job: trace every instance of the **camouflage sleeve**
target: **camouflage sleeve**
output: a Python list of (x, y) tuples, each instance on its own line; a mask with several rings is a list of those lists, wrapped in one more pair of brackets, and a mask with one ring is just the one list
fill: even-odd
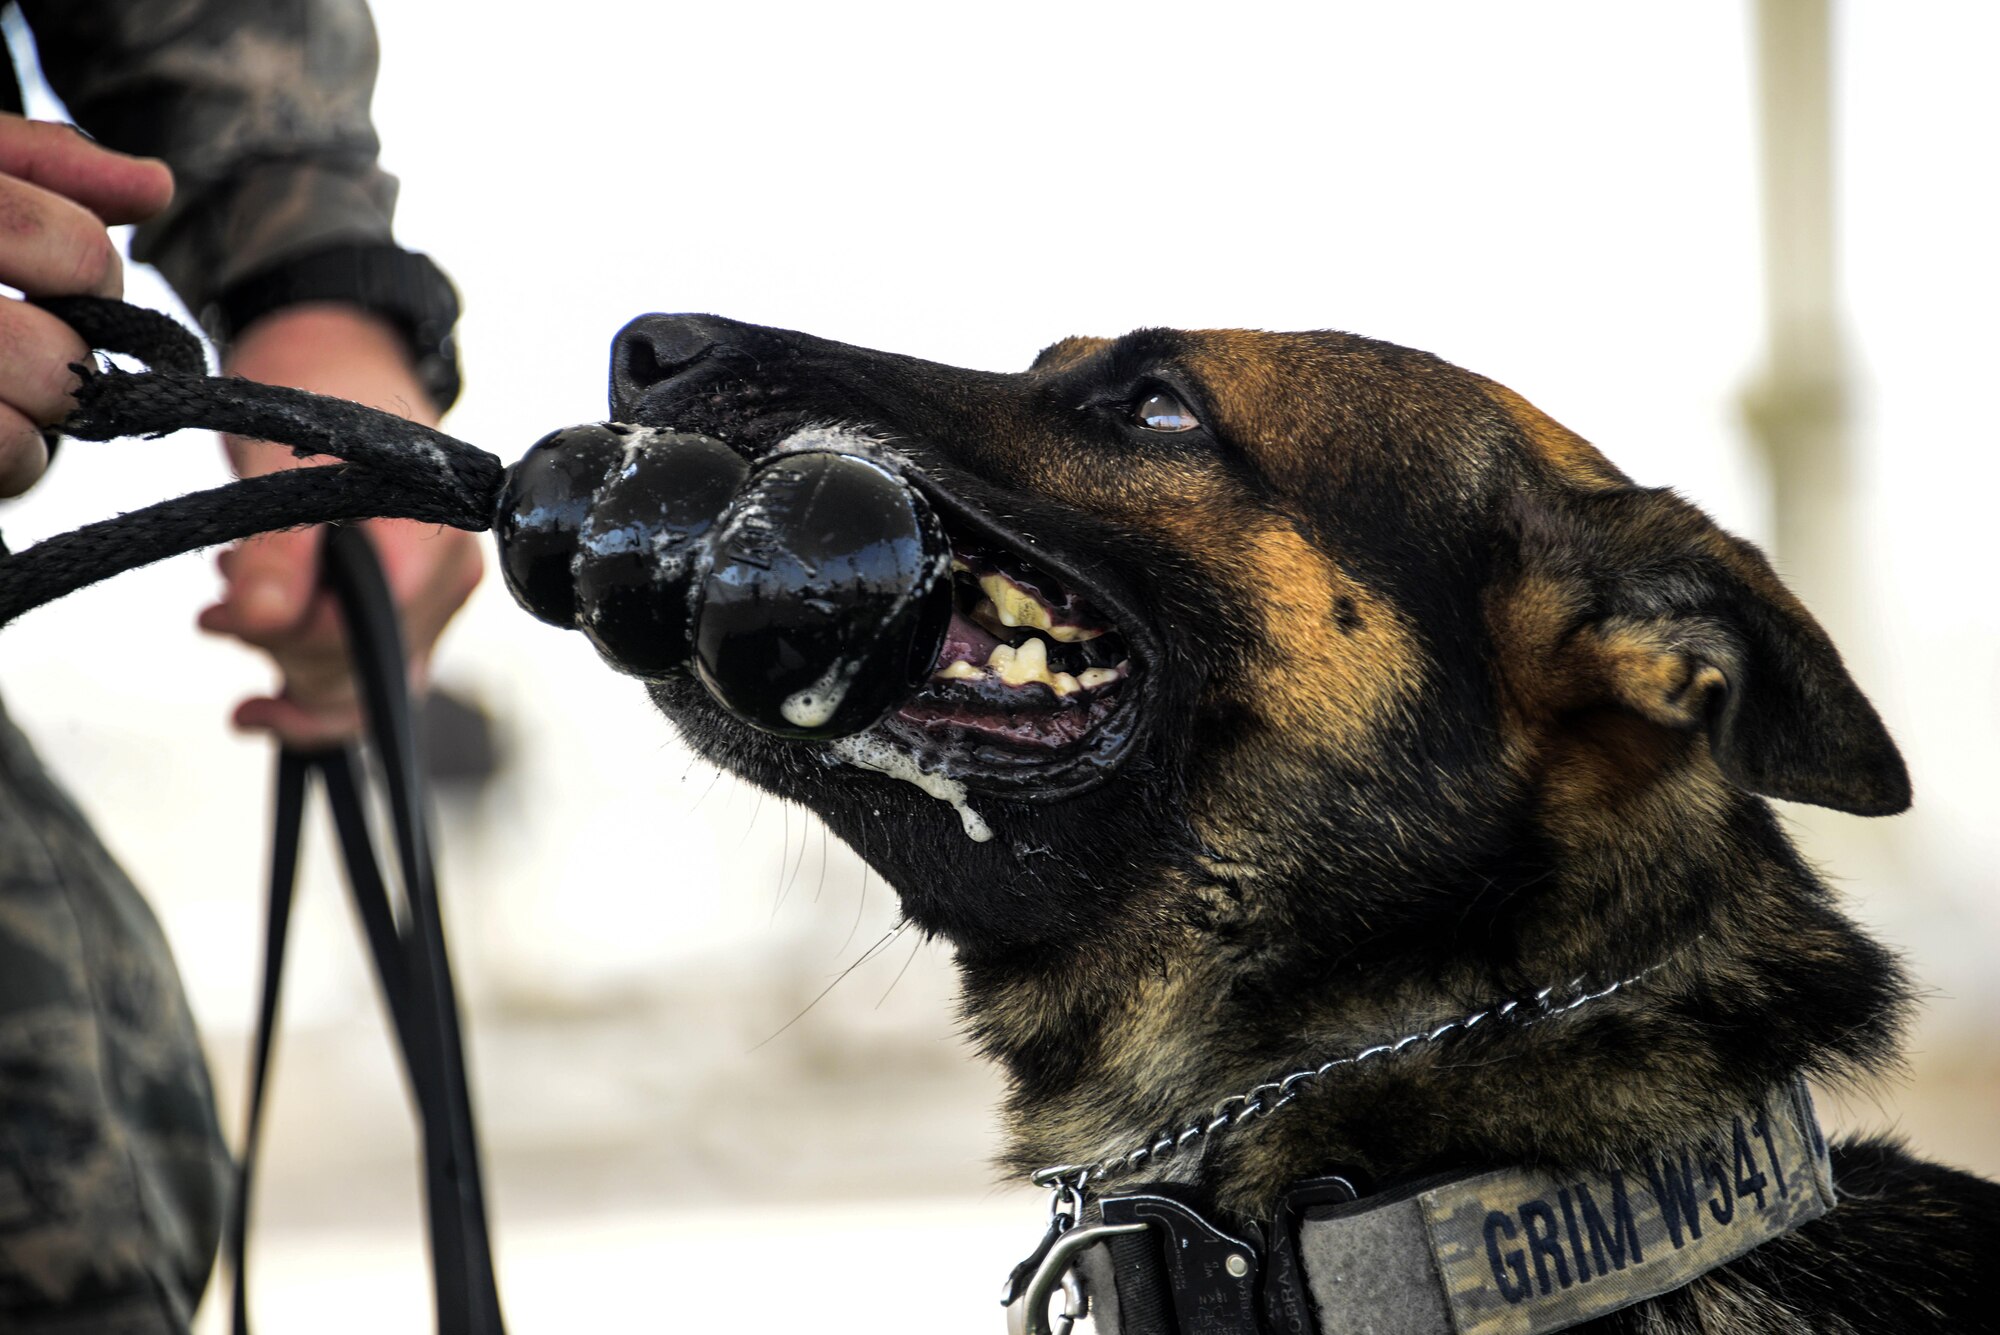
[(396, 181), (376, 165), (379, 144), (368, 113), (378, 60), (375, 32), (364, 0), (21, 0), (21, 9), (36, 37), (43, 71), (78, 123), (110, 147), (164, 159), (176, 173), (176, 197), (167, 212), (136, 230), (133, 257), (156, 265), (192, 311), (200, 314), (222, 288), (289, 258), (335, 244), (389, 242)]
[(235, 1175), (219, 1126), (207, 1066), (167, 941), (144, 900), (0, 708), (0, 1330), (12, 1335), (184, 1335), (210, 1271)]

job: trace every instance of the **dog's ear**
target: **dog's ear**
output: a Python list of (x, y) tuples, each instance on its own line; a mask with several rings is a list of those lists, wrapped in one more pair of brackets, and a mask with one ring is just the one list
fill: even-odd
[(1566, 591), (1567, 623), (1561, 635), (1566, 677), (1588, 679), (1596, 694), (1665, 728), (1705, 731), (1711, 756), (1727, 779), (1749, 792), (1865, 815), (1888, 815), (1907, 809), (1912, 791), (1904, 762), (1877, 713), (1853, 681), (1828, 636), (1752, 545), (1723, 531), (1701, 512), (1670, 492), (1619, 486), (1535, 504), (1524, 530), (1524, 557)]

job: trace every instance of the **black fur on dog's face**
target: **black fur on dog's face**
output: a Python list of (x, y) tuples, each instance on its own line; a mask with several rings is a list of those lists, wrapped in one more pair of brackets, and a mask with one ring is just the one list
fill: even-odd
[(1149, 924), (1259, 916), (1282, 927), (1308, 958), (1367, 940), (1392, 949), (1499, 918), (1546, 869), (1547, 843), (1578, 836), (1622, 803), (1726, 803), (1730, 787), (1872, 812), (1899, 809), (1908, 798), (1899, 758), (1830, 646), (1755, 553), (1668, 493), (1635, 489), (1595, 451), (1505, 389), (1422, 353), (1349, 335), (1142, 330), (1117, 340), (1065, 339), (1019, 375), (969, 371), (710, 317), (650, 317), (628, 325), (615, 346), (611, 408), (619, 419), (714, 434), (756, 458), (807, 426), (836, 428), (900, 459), (955, 500), (943, 512), (952, 534), (1081, 591), (1116, 624), (1132, 664), (1107, 722), (1064, 751), (982, 766), (973, 745), (917, 748), (961, 780), (992, 839), (969, 839), (954, 808), (905, 781), (837, 762), (823, 746), (771, 739), (736, 725), (685, 682), (656, 687), (656, 698), (704, 754), (771, 791), (810, 806), (896, 886), (912, 921), (951, 940), (968, 964), (1144, 933)]

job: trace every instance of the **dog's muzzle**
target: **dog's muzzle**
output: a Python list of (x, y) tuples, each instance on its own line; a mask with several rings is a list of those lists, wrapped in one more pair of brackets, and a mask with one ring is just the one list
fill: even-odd
[[(616, 666), (658, 679), (686, 656), (711, 696), (765, 732), (800, 740), (848, 738), (831, 756), (947, 791), (982, 791), (1030, 801), (1058, 801), (1105, 781), (1137, 746), (1160, 644), (1131, 591), (1091, 540), (1069, 541), (1077, 515), (1031, 490), (1006, 490), (966, 462), (979, 456), (978, 428), (948, 406), (959, 371), (704, 315), (648, 315), (630, 322), (614, 340), (611, 362), (612, 413), (668, 440), (706, 439), (705, 449), (739, 454), (758, 476), (810, 451), (847, 456), (856, 500), (831, 503), (817, 480), (774, 483), (774, 502), (810, 496), (816, 512), (771, 503), (772, 521), (743, 526), (754, 548), (770, 539), (811, 565), (828, 552), (873, 550), (871, 532), (894, 533), (898, 553), (885, 569), (828, 591), (792, 567), (761, 572), (761, 550), (726, 551), (728, 522), (707, 519), (743, 484), (726, 477), (694, 506), (717, 539), (683, 537), (679, 513), (655, 524), (665, 536), (646, 550), (595, 551), (577, 496), (648, 491), (629, 466), (590, 464), (579, 481), (570, 470), (550, 482), (564, 513), (541, 527), (552, 536), (545, 564), (558, 595), (554, 620), (585, 629)], [(758, 571), (735, 628), (712, 636), (681, 614), (680, 591), (714, 609), (727, 565)], [(587, 573), (616, 558), (608, 581), (631, 594), (621, 604), (666, 597), (676, 625), (609, 612)], [(705, 477), (690, 444), (665, 446), (657, 486), (672, 486), (680, 468)], [(695, 586), (675, 553), (713, 541), (717, 566)], [(933, 582), (933, 516), (944, 536), (943, 594)], [(501, 546), (542, 542), (503, 518)], [(804, 599), (805, 607), (781, 614), (777, 597)], [(873, 511), (858, 498), (863, 490), (885, 496)], [(824, 520), (840, 527), (837, 537), (810, 530)], [(715, 611), (694, 611), (697, 622), (720, 623)], [(616, 524), (626, 523), (633, 507), (619, 503)], [(725, 638), (738, 653), (709, 652)], [(841, 710), (819, 722), (836, 695)], [(782, 635), (751, 635), (776, 624)]]

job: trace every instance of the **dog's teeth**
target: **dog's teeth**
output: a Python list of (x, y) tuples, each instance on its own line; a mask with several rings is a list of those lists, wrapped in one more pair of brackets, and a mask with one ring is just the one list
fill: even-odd
[(993, 605), (995, 618), (1005, 627), (1048, 631), (1052, 624), (1047, 610), (1037, 598), (1002, 574), (990, 573), (979, 577), (979, 586)]
[(1004, 664), (998, 664), (999, 650), (995, 650), (994, 659), (1002, 681), (1008, 686), (1016, 687), (1039, 681), (1046, 683), (1049, 679), (1046, 642), (1038, 638), (1031, 638), (1014, 648)]
[(933, 674), (936, 679), (963, 681), (981, 679), (985, 674), (980, 668), (971, 663), (961, 660), (955, 660)]
[(1106, 633), (1105, 629), (1053, 622), (1049, 609), (1040, 599), (1002, 574), (989, 573), (979, 578), (979, 586), (988, 597), (974, 610), (973, 617), (1003, 629), (1025, 628), (1041, 632), (1060, 643), (1076, 643), (1092, 640)]
[(1017, 646), (1003, 643), (993, 648), (983, 672), (969, 664), (955, 663), (933, 675), (954, 680), (971, 680), (991, 676), (1006, 686), (1016, 688), (1038, 683), (1048, 686), (1059, 698), (1066, 698), (1081, 691), (1117, 680), (1122, 674), (1112, 669), (1094, 668), (1077, 675), (1061, 671), (1050, 671), (1047, 640), (1030, 637)]

